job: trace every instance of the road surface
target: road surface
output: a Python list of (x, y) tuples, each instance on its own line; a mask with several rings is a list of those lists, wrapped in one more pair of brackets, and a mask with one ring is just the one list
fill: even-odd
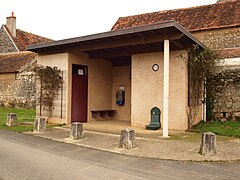
[(62, 180), (67, 179), (78, 179), (82, 180), (87, 179), (102, 179), (106, 180), (125, 179), (129, 180), (134, 179), (169, 179), (173, 180), (186, 179), (240, 179), (240, 163), (204, 163), (182, 162), (127, 156), (113, 153), (100, 151), (69, 144), (66, 144), (28, 135), (8, 131), (0, 130), (0, 180), (24, 180), (32, 180), (39, 179), (43, 180), (52, 179)]

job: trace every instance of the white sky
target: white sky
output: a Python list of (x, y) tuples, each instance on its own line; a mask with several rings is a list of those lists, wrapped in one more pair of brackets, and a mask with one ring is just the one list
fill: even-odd
[(163, 10), (174, 9), (215, 3), (218, 0), (0, 0), (0, 24), (5, 24), (7, 16), (10, 16), (13, 10), (17, 19), (17, 28), (26, 31), (46, 37), (56, 40), (80, 36), (109, 31), (118, 18), (119, 17)]

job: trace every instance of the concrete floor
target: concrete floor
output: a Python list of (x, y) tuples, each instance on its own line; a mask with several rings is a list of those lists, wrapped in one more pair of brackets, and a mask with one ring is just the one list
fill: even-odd
[[(107, 133), (118, 135), (120, 134), (121, 130), (126, 129), (126, 128), (135, 130), (136, 137), (141, 137), (155, 139), (159, 139), (162, 135), (162, 129), (156, 130), (155, 131), (151, 130), (146, 130), (146, 128), (144, 127), (137, 127), (131, 126), (130, 122), (125, 121), (111, 120), (95, 120), (87, 123), (84, 123), (84, 129), (90, 131), (98, 132)], [(187, 132), (181, 131), (169, 131), (169, 134), (170, 136), (175, 135), (185, 134)], [(66, 126), (69, 127), (70, 127), (70, 125)]]

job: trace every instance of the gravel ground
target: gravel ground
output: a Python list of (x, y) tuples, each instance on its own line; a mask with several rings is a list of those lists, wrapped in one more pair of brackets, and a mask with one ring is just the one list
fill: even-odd
[(196, 140), (180, 139), (163, 139), (159, 136), (157, 140), (155, 132), (151, 138), (136, 137), (136, 147), (129, 150), (125, 150), (118, 147), (119, 139), (120, 135), (108, 134), (99, 132), (87, 131), (84, 132), (84, 138), (80, 140), (73, 140), (69, 138), (69, 128), (56, 127), (47, 130), (46, 132), (39, 133), (27, 132), (27, 134), (31, 134), (35, 136), (39, 136), (44, 138), (48, 138), (53, 140), (67, 143), (71, 143), (76, 145), (118, 153), (123, 154), (145, 157), (176, 160), (187, 161), (240, 161), (240, 139), (228, 139), (222, 138), (217, 136), (217, 156), (202, 156), (198, 153), (200, 145), (200, 139)]

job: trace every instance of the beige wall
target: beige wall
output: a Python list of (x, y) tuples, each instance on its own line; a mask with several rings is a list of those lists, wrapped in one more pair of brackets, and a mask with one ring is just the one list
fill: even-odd
[[(150, 123), (150, 110), (156, 106), (160, 108), (161, 112), (163, 111), (163, 53), (151, 53), (147, 54), (140, 54), (132, 56), (132, 98), (131, 121), (132, 126), (144, 126)], [(183, 51), (170, 52), (170, 82), (169, 105), (169, 129), (176, 130), (183, 130), (187, 129), (187, 115), (188, 85), (188, 79), (187, 66), (185, 61), (180, 58), (180, 55), (185, 52)], [(156, 73), (152, 69), (152, 64), (159, 64), (159, 69)], [(162, 121), (162, 112), (161, 114), (161, 123)]]
[(10, 79), (15, 80), (16, 78), (16, 74), (14, 73), (6, 73), (4, 74), (0, 74), (0, 80), (5, 80)]
[[(60, 89), (57, 100), (54, 101), (53, 109), (52, 114), (52, 118), (48, 118), (48, 122), (53, 123), (68, 123), (68, 112), (67, 105), (68, 97), (67, 93), (69, 88), (68, 87), (68, 61), (69, 57), (68, 53), (60, 53), (60, 54), (40, 55), (38, 55), (38, 62), (37, 60), (38, 65), (41, 65), (53, 67), (55, 66), (59, 68), (60, 68), (63, 73), (63, 83), (62, 92)], [(48, 116), (48, 113), (46, 109), (42, 108), (42, 116)], [(40, 111), (39, 104), (36, 108), (36, 113), (38, 117), (40, 115)], [(39, 83), (37, 83), (37, 94), (39, 91)], [(61, 110), (62, 108), (62, 112), (61, 114)], [(61, 117), (62, 114), (62, 119)]]
[[(62, 119), (59, 118), (60, 112), (60, 108), (61, 101), (59, 96), (57, 100), (55, 100), (54, 104), (53, 117), (49, 119), (49, 122), (71, 123), (71, 115), (72, 93), (72, 64), (76, 64), (81, 65), (88, 66), (88, 121), (92, 119), (91, 110), (101, 110), (112, 109), (112, 62), (102, 59), (89, 59), (88, 55), (84, 53), (78, 52), (77, 54), (63, 53), (59, 54), (43, 55), (38, 55), (38, 64), (54, 67), (55, 66), (63, 70), (64, 74), (63, 94), (64, 98), (62, 103), (64, 111), (64, 118)], [(47, 110), (43, 111), (43, 116), (47, 116)], [(37, 106), (37, 115), (39, 115), (39, 109)]]
[[(131, 67), (129, 66), (122, 66), (120, 67), (113, 67), (113, 78), (112, 99), (112, 108), (117, 111), (114, 117), (114, 119), (118, 120), (129, 121), (131, 120)], [(119, 89), (119, 86), (122, 85), (125, 87), (125, 104), (122, 106), (116, 105), (116, 93)]]
[[(109, 61), (102, 59), (89, 59), (87, 54), (82, 53), (78, 53), (77, 55), (69, 54), (69, 88), (68, 112), (71, 112), (71, 104), (72, 96), (71, 98), (72, 86), (72, 64), (76, 64), (88, 66), (88, 121), (92, 120), (92, 116), (91, 111), (94, 110), (101, 110), (112, 109), (112, 63)], [(68, 118), (68, 123), (72, 122), (71, 121), (71, 113), (69, 113)]]

